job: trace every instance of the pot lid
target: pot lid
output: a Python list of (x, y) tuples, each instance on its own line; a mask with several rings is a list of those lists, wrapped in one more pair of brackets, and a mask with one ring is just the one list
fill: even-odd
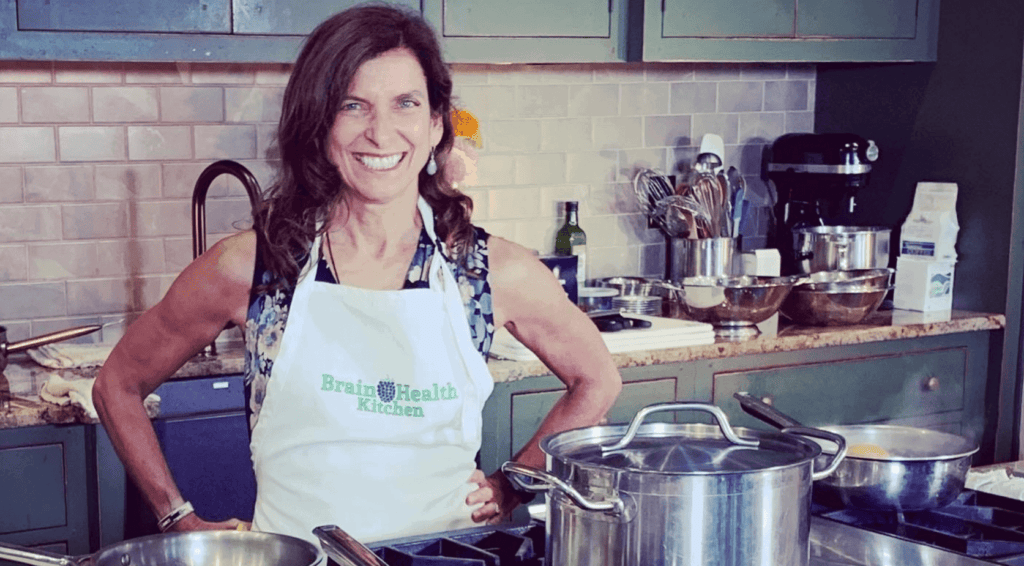
[[(545, 440), (541, 446), (548, 454), (574, 462), (617, 470), (663, 474), (727, 474), (759, 471), (796, 465), (811, 461), (823, 451), (815, 441), (793, 434), (731, 428), (725, 415), (717, 406), (691, 403), (673, 404), (649, 407), (641, 411), (629, 426), (619, 425), (592, 427), (559, 433)], [(659, 423), (640, 424), (639, 418), (657, 410), (675, 410), (679, 408), (701, 410), (715, 414), (718, 425)]]

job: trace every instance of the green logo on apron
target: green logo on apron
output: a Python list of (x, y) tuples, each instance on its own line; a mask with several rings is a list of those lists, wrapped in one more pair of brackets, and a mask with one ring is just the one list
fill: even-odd
[(357, 410), (393, 416), (414, 417), (421, 418), (425, 416), (422, 403), (440, 401), (453, 401), (459, 398), (457, 390), (450, 382), (443, 385), (436, 383), (427, 388), (413, 388), (409, 385), (397, 384), (389, 378), (385, 378), (375, 385), (363, 384), (360, 379), (356, 383), (339, 380), (326, 372), (322, 377), (321, 391), (357, 396)]

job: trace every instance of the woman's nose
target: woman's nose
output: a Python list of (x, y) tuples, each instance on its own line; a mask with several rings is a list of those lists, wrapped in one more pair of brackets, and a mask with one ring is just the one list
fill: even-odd
[(378, 146), (384, 146), (396, 132), (396, 122), (391, 114), (386, 111), (374, 111), (370, 118), (365, 133), (366, 137)]

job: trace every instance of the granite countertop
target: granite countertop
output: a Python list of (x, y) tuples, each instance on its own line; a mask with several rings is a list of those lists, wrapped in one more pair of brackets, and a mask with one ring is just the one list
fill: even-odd
[[(1002, 329), (1005, 325), (1005, 315), (957, 311), (947, 312), (942, 315), (904, 311), (878, 311), (861, 324), (852, 326), (814, 327), (781, 324), (776, 332), (765, 333), (755, 338), (739, 342), (718, 341), (714, 344), (614, 354), (613, 359), (620, 368), (791, 351), (965, 332)], [(42, 401), (38, 396), (39, 388), (55, 373), (65, 379), (86, 379), (95, 377), (98, 368), (52, 370), (36, 364), (25, 354), (12, 355), (4, 374), (9, 382), (12, 395), (11, 410), (0, 414), (0, 429), (48, 424), (93, 423), (80, 408), (68, 406), (62, 407)], [(244, 351), (240, 345), (219, 347), (216, 355), (200, 354), (185, 364), (171, 379), (243, 373)], [(512, 361), (491, 359), (487, 364), (496, 383), (552, 374), (541, 361)], [(158, 411), (150, 410), (150, 417), (155, 417)]]

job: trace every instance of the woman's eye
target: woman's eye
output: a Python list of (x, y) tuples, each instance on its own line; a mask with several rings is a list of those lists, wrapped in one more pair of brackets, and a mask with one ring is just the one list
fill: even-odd
[(415, 99), (410, 98), (408, 99), (402, 99), (398, 105), (402, 108), (414, 108), (420, 106), (419, 101)]
[(342, 104), (341, 110), (348, 112), (357, 111), (361, 109), (361, 104), (357, 102), (347, 102)]

